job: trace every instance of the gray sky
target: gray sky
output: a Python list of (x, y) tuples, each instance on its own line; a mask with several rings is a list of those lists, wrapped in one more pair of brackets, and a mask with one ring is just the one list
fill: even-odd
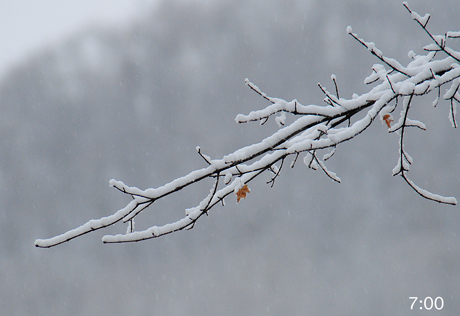
[(158, 1), (154, 0), (80, 0), (76, 1), (72, 0), (0, 0), (0, 77), (10, 67), (25, 57), (53, 42), (61, 39), (84, 28), (85, 26), (99, 24), (120, 24), (135, 16)]

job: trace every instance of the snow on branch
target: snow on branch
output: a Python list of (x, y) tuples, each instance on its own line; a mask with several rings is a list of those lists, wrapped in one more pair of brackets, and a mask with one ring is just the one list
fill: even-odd
[[(442, 98), (450, 104), (450, 122), (456, 127), (456, 107), (460, 100), (459, 88), (460, 84), (460, 53), (447, 46), (448, 40), (460, 38), (460, 32), (449, 32), (441, 36), (431, 34), (427, 27), (429, 15), (422, 17), (410, 9), (406, 1), (404, 6), (415, 20), (429, 36), (434, 43), (425, 47), (426, 55), (418, 55), (410, 51), (411, 62), (405, 66), (394, 59), (386, 56), (375, 45), (360, 38), (348, 27), (346, 32), (366, 48), (384, 64), (374, 64), (371, 75), (363, 81), (368, 85), (374, 85), (368, 92), (348, 99), (339, 96), (336, 75), (331, 76), (336, 94), (329, 92), (323, 85), (317, 84), (325, 96), (325, 105), (302, 105), (297, 100), (287, 101), (282, 99), (270, 97), (249, 80), (245, 81), (246, 85), (270, 103), (265, 109), (253, 111), (246, 115), (240, 114), (235, 117), (238, 123), (258, 121), (264, 124), (274, 115), (279, 128), (276, 132), (259, 142), (242, 148), (219, 159), (214, 159), (202, 153), (201, 148), (197, 147), (198, 154), (205, 160), (206, 166), (174, 180), (160, 187), (143, 190), (125, 184), (121, 181), (111, 180), (110, 185), (123, 193), (132, 197), (132, 201), (112, 215), (89, 221), (85, 224), (58, 236), (47, 239), (38, 239), (34, 242), (37, 247), (48, 248), (65, 242), (90, 232), (121, 222), (129, 224), (125, 234), (103, 236), (103, 243), (134, 242), (154, 238), (178, 231), (191, 229), (201, 217), (217, 204), (223, 204), (226, 197), (239, 201), (251, 192), (247, 184), (266, 171), (272, 175), (266, 183), (273, 186), (288, 158), (293, 158), (290, 167), (294, 167), (299, 156), (304, 155), (304, 162), (310, 169), (321, 169), (332, 181), (341, 182), (340, 178), (326, 167), (326, 161), (332, 157), (338, 145), (355, 137), (364, 131), (378, 118), (386, 124), (390, 133), (396, 132), (399, 136), (399, 156), (392, 175), (400, 175), (415, 192), (427, 199), (442, 203), (455, 205), (458, 201), (453, 197), (444, 197), (421, 188), (408, 178), (409, 167), (414, 162), (403, 146), (406, 128), (415, 127), (425, 131), (426, 127), (421, 121), (409, 118), (410, 109), (414, 104), (416, 97), (429, 94), (432, 90), (437, 90), (436, 106), (441, 96), (440, 89), (447, 84), (451, 85)], [(185, 210), (185, 216), (172, 223), (161, 226), (154, 226), (142, 231), (134, 231), (134, 218), (160, 199), (183, 189), (204, 179), (214, 179), (208, 194), (198, 205)], [(400, 109), (399, 119), (395, 120), (392, 115), (398, 106)], [(286, 125), (286, 114), (295, 118), (292, 124)], [(323, 150), (327, 150), (321, 160), (319, 154)], [(397, 101), (402, 98), (402, 105)]]

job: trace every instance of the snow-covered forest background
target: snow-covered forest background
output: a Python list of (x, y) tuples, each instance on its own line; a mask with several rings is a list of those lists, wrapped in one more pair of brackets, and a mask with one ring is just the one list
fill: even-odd
[[(124, 27), (87, 29), (24, 60), (0, 79), (0, 129), (3, 136), (0, 146), (0, 309), (4, 315), (301, 315), (408, 315), (412, 296), (443, 297), (445, 304), (439, 315), (451, 315), (460, 309), (460, 214), (458, 206), (446, 206), (423, 199), (391, 173), (398, 156), (398, 138), (377, 122), (361, 135), (341, 147), (327, 165), (343, 179), (341, 184), (334, 183), (319, 171), (312, 171), (300, 163), (293, 169), (286, 168), (271, 189), (263, 176), (251, 184), (251, 193), (238, 204), (227, 197), (226, 207), (216, 207), (191, 230), (136, 244), (102, 245), (100, 236), (120, 231), (120, 226), (96, 232), (51, 249), (35, 249), (34, 239), (52, 237), (94, 218), (105, 216), (124, 206), (129, 199), (107, 185), (111, 177), (142, 188), (158, 186), (203, 166), (204, 162), (194, 149), (198, 144), (206, 154), (217, 158), (269, 135), (277, 129), (276, 124), (235, 124), (235, 115), (266, 107), (266, 102), (243, 84), (247, 77), (269, 95), (308, 104), (321, 104), (324, 97), (317, 85), (318, 81), (332, 88), (331, 73), (337, 76), (341, 97), (366, 91), (363, 81), (378, 60), (345, 32), (348, 25), (364, 39), (374, 42), (387, 55), (407, 64), (409, 49), (419, 53), (430, 40), (402, 6), (402, 1), (165, 1)], [(412, 117), (426, 123), (428, 131), (410, 130), (405, 143), (415, 161), (410, 176), (424, 188), (448, 196), (460, 197), (459, 134), (448, 121), (448, 104), (431, 105), (435, 94), (414, 103)], [(135, 221), (140, 230), (153, 223), (166, 223), (184, 215), (184, 208), (197, 203), (210, 189), (199, 185), (162, 201)], [(409, 1), (415, 12), (431, 14), (430, 28), (437, 34), (460, 30), (458, 0), (433, 1)]]

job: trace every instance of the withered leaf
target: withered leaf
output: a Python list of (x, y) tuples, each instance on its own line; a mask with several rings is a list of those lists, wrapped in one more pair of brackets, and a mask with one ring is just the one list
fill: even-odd
[(237, 196), (237, 200), (238, 204), (241, 198), (245, 198), (247, 193), (250, 193), (250, 190), (247, 185), (245, 185), (241, 188), (240, 188), (236, 194)]
[(389, 114), (385, 114), (383, 117), (383, 119), (387, 125), (389, 129), (391, 126), (391, 122), (395, 122), (394, 121), (391, 115)]

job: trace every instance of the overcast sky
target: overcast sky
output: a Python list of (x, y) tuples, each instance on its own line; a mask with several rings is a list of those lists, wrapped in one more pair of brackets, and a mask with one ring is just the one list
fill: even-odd
[(40, 0), (0, 0), (0, 77), (10, 67), (28, 55), (55, 41), (57, 41), (90, 25), (99, 24), (118, 24), (123, 23), (133, 18), (148, 7), (153, 6), (158, 0)]

